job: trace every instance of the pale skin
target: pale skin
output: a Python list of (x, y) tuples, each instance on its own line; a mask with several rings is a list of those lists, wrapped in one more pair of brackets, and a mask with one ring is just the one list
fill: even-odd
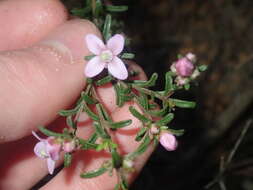
[[(84, 55), (89, 55), (88, 50), (84, 42), (84, 36), (91, 33), (100, 36), (99, 32), (93, 24), (87, 21), (78, 19), (70, 19), (63, 5), (57, 0), (8, 0), (0, 2), (0, 40), (0, 105), (1, 109), (0, 120), (0, 189), (21, 190), (29, 189), (48, 173), (45, 161), (36, 157), (33, 152), (33, 148), (37, 141), (31, 134), (32, 129), (36, 131), (37, 125), (49, 125), (52, 130), (59, 131), (65, 127), (65, 120), (57, 117), (57, 111), (71, 106), (79, 95), (85, 85), (85, 80), (83, 69), (86, 63), (83, 59)], [(46, 190), (57, 189), (65, 190), (69, 189), (74, 190), (85, 189), (112, 190), (116, 181), (116, 177), (110, 177), (106, 174), (96, 178), (82, 180), (79, 176), (81, 172), (98, 168), (103, 161), (109, 158), (100, 152), (75, 152), (72, 167), (63, 170), (47, 184), (40, 189)], [(135, 103), (130, 102), (122, 108), (116, 108), (113, 88), (109, 85), (108, 86), (97, 89), (102, 101), (115, 120), (133, 119), (131, 126), (114, 133), (114, 138), (120, 145), (121, 151), (125, 153), (133, 151), (138, 145), (134, 140), (136, 132), (141, 123), (129, 113), (128, 106)], [(143, 166), (151, 153), (153, 148), (149, 148), (147, 152), (137, 159), (135, 165), (137, 171), (129, 176), (130, 182)], [(90, 122), (81, 122), (77, 135), (86, 138), (92, 133)], [(140, 72), (139, 79), (147, 79), (140, 67), (133, 63), (129, 66)], [(58, 160), (57, 165), (62, 164), (62, 160)]]

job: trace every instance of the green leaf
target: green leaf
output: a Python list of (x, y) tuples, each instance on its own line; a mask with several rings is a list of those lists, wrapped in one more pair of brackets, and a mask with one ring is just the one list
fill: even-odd
[(157, 110), (149, 110), (148, 113), (152, 116), (157, 117), (161, 117), (165, 115), (167, 113), (168, 109), (168, 104), (166, 104), (163, 109)]
[(87, 15), (85, 14), (88, 14), (90, 11), (91, 13), (91, 7), (84, 7), (86, 8), (83, 8), (79, 9), (81, 8), (72, 9), (71, 12), (74, 16), (77, 16), (83, 18)]
[(85, 101), (83, 105), (84, 105), (84, 110), (92, 120), (97, 121), (99, 121), (99, 117), (93, 112), (92, 112), (86, 103)]
[(92, 142), (87, 141), (80, 138), (78, 138), (78, 141), (81, 146), (81, 149), (86, 150), (91, 149), (96, 150), (98, 146), (99, 145)]
[(105, 173), (107, 170), (105, 167), (103, 167), (99, 168), (99, 169), (84, 173), (83, 172), (80, 176), (83, 178), (93, 178), (101, 175)]
[(72, 116), (67, 116), (66, 121), (67, 125), (72, 128), (74, 129), (78, 128), (77, 127), (76, 123), (72, 120)]
[(71, 163), (72, 159), (72, 155), (69, 153), (65, 153), (64, 156), (64, 167), (69, 167)]
[(101, 1), (102, 0), (97, 0), (92, 2), (95, 2), (95, 4), (92, 4), (92, 7), (93, 17), (98, 18), (101, 14), (103, 11), (103, 5)]
[(94, 122), (94, 124), (93, 124), (95, 128), (96, 132), (101, 138), (106, 139), (110, 139), (110, 137), (103, 128), (99, 122)]
[(95, 143), (98, 137), (97, 133), (93, 133), (89, 138), (87, 141), (87, 142), (91, 143)]
[(140, 129), (137, 134), (135, 140), (138, 141), (142, 140), (142, 139), (145, 135), (148, 129), (149, 128), (144, 127)]
[(202, 72), (207, 70), (208, 66), (206, 65), (200, 65), (198, 68), (199, 71)]
[(144, 81), (138, 80), (133, 81), (133, 84), (138, 86), (141, 87), (150, 87), (154, 86), (158, 77), (158, 74), (157, 73), (153, 73), (151, 77), (148, 81)]
[(162, 126), (166, 125), (173, 120), (174, 116), (174, 114), (172, 113), (170, 113), (165, 116), (160, 120), (156, 122), (157, 127), (158, 126)]
[(117, 184), (115, 185), (113, 190), (120, 190), (120, 184)]
[(115, 129), (122, 128), (127, 126), (131, 124), (132, 124), (132, 120), (130, 118), (129, 120), (125, 120), (117, 122), (109, 122), (110, 126), (110, 128)]
[(99, 103), (100, 104), (96, 104), (96, 108), (99, 116), (105, 120), (106, 121), (107, 121), (111, 122), (112, 120), (106, 110), (103, 106), (103, 105)]
[(128, 190), (129, 188), (129, 186), (126, 180), (127, 179), (121, 179), (121, 184), (120, 185), (122, 190)]
[(148, 98), (146, 94), (140, 92), (140, 95), (139, 96), (135, 95), (135, 97), (139, 104), (146, 110), (150, 109), (149, 108), (149, 102)]
[(60, 137), (66, 137), (66, 135), (59, 133), (54, 132), (47, 129), (43, 127), (39, 127), (39, 129), (43, 134), (47, 136)]
[(182, 136), (184, 134), (185, 130), (182, 129), (180, 130), (168, 129), (169, 132), (176, 136)]
[(172, 107), (177, 106), (175, 107), (186, 108), (194, 108), (196, 105), (196, 103), (191, 101), (187, 101), (183, 100), (175, 99), (170, 98), (169, 101), (169, 103)]
[(96, 104), (97, 102), (97, 100), (95, 100), (87, 94), (83, 94), (82, 98), (83, 98), (84, 101), (88, 104)]
[(112, 159), (114, 168), (120, 168), (122, 164), (122, 158), (117, 151), (116, 147), (115, 149), (114, 147), (111, 151)]
[(88, 55), (90, 56), (86, 56), (83, 58), (87, 61), (91, 60), (94, 56), (95, 58), (95, 55)]
[(190, 88), (190, 84), (188, 83), (184, 85), (184, 89), (187, 90), (191, 89)]
[(96, 80), (96, 85), (99, 86), (105, 85), (106, 84), (112, 81), (113, 79), (114, 78), (110, 75), (109, 75), (105, 77), (97, 81)]
[(81, 106), (81, 104), (78, 104), (74, 109), (66, 110), (61, 110), (59, 111), (59, 115), (62, 116), (66, 117), (71, 115), (75, 115), (79, 110), (79, 109)]
[(105, 6), (107, 11), (112, 12), (123, 12), (128, 10), (128, 6), (123, 6), (125, 5), (121, 6), (109, 5), (107, 5)]
[(128, 159), (134, 159), (135, 157), (140, 155), (146, 151), (151, 141), (150, 137), (148, 136), (150, 135), (146, 135), (143, 141), (139, 146), (134, 152), (130, 153), (128, 157), (130, 158)]
[(171, 74), (171, 72), (167, 72), (165, 76), (165, 87), (164, 94), (165, 96), (169, 94), (167, 93), (169, 93), (174, 90), (173, 84), (173, 80)]
[(111, 36), (111, 28), (112, 18), (110, 14), (107, 14), (105, 20), (103, 29), (103, 33), (102, 31), (105, 41), (109, 41), (108, 40)]
[(132, 114), (134, 116), (138, 119), (144, 123), (148, 123), (152, 121), (139, 112), (132, 106), (131, 107), (130, 105), (129, 110)]
[(120, 57), (123, 59), (133, 59), (135, 56), (135, 54), (131, 53), (123, 53)]

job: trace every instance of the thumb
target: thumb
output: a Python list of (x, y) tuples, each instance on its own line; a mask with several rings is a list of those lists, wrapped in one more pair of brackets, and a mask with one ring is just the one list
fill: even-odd
[(39, 125), (45, 125), (52, 121), (56, 117), (58, 110), (65, 108), (71, 104), (75, 98), (77, 98), (85, 84), (83, 69), (85, 62), (82, 57), (89, 54), (87, 48), (84, 43), (84, 36), (89, 33), (99, 35), (98, 31), (94, 25), (88, 21), (82, 20), (71, 20), (60, 26), (44, 39), (33, 47), (23, 50), (0, 52), (0, 93), (1, 97), (0, 101), (0, 105), (2, 112), (0, 115), (0, 142), (5, 142), (15, 140), (21, 138), (26, 135), (31, 133), (31, 130), (35, 128)]

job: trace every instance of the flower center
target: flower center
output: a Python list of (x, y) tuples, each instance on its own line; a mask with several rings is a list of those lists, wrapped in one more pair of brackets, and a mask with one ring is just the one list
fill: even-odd
[(104, 62), (108, 63), (112, 61), (113, 57), (113, 55), (111, 51), (109, 50), (104, 50), (106, 51), (102, 51), (100, 55), (100, 59), (103, 63)]
[(41, 156), (45, 158), (49, 157), (48, 156), (45, 150), (41, 150), (40, 153)]

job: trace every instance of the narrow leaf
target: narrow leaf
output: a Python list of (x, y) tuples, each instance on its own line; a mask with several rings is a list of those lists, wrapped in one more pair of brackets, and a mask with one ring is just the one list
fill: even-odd
[(165, 87), (164, 94), (165, 96), (170, 92), (174, 90), (173, 85), (173, 80), (171, 74), (171, 72), (167, 72), (165, 76)]
[(174, 114), (172, 113), (170, 113), (165, 116), (160, 120), (156, 122), (157, 127), (158, 126), (162, 126), (166, 125), (173, 120), (174, 116)]
[(47, 129), (43, 127), (39, 127), (39, 130), (44, 134), (47, 136), (62, 137), (66, 137), (66, 135), (59, 133), (54, 132)]
[(169, 132), (176, 136), (182, 136), (184, 134), (184, 130), (182, 129), (180, 130), (168, 129)]
[(143, 141), (139, 146), (134, 152), (130, 153), (129, 157), (130, 159), (134, 159), (135, 157), (140, 155), (145, 152), (149, 145), (151, 141), (150, 137), (148, 136), (150, 135), (146, 135)]
[(199, 71), (202, 72), (207, 70), (208, 66), (206, 65), (200, 65), (198, 68)]
[(112, 159), (114, 168), (115, 167), (116, 168), (120, 168), (122, 164), (122, 158), (117, 151), (117, 149), (113, 148), (111, 151)]
[(167, 113), (168, 109), (168, 105), (166, 104), (164, 108), (159, 110), (149, 110), (148, 113), (152, 116), (157, 117), (161, 117), (165, 115)]
[(113, 79), (114, 78), (110, 75), (109, 75), (105, 77), (97, 81), (96, 80), (96, 85), (99, 86), (105, 85), (106, 84), (112, 81)]
[(136, 141), (140, 141), (145, 135), (148, 128), (144, 127), (140, 129), (137, 134), (135, 139)]
[(110, 5), (106, 5), (106, 10), (110, 12), (123, 12), (128, 10), (128, 6), (123, 6), (125, 5), (121, 6)]
[(81, 144), (81, 149), (86, 150), (91, 149), (95, 150), (98, 146), (99, 145), (92, 142), (87, 141), (80, 138), (78, 139), (80, 146)]
[(103, 35), (105, 39), (106, 42), (111, 36), (111, 28), (112, 18), (110, 14), (107, 14), (105, 20), (103, 30)]
[(78, 104), (74, 109), (66, 110), (61, 110), (59, 111), (59, 115), (66, 117), (71, 115), (75, 115), (79, 110), (79, 109), (81, 106), (81, 104)]
[(157, 73), (153, 73), (151, 77), (148, 81), (135, 80), (133, 84), (134, 84), (140, 87), (150, 87), (154, 86), (158, 77), (158, 74)]
[(175, 99), (170, 98), (169, 100), (169, 104), (173, 107), (176, 106), (182, 108), (194, 108), (196, 105), (196, 103), (191, 101), (187, 101), (183, 100)]
[(91, 143), (95, 143), (98, 137), (97, 133), (93, 133), (89, 138), (87, 141), (87, 142)]
[(99, 117), (93, 112), (92, 112), (86, 103), (86, 102), (82, 105), (84, 105), (84, 111), (88, 114), (91, 119), (95, 121), (99, 121)]
[(107, 170), (105, 167), (103, 167), (99, 168), (99, 169), (84, 173), (83, 172), (80, 176), (83, 178), (91, 178), (99, 176), (105, 173)]
[(95, 100), (87, 94), (83, 94), (82, 98), (83, 98), (84, 101), (88, 104), (95, 104), (98, 102)]
[(122, 128), (127, 126), (131, 124), (132, 124), (132, 120), (131, 119), (129, 120), (125, 120), (117, 122), (110, 122), (109, 125), (110, 123), (110, 128), (115, 129)]
[(69, 167), (71, 163), (72, 159), (72, 155), (69, 153), (65, 153), (64, 156), (64, 167)]
[(67, 125), (72, 128), (74, 129), (78, 128), (77, 127), (76, 123), (72, 120), (72, 116), (67, 116), (66, 121)]
[(133, 59), (135, 56), (135, 54), (131, 53), (123, 53), (121, 56), (122, 59)]
[(142, 114), (137, 111), (133, 106), (130, 106), (129, 109), (133, 116), (134, 116), (141, 121), (145, 123), (151, 122), (151, 120), (146, 117)]
[(95, 58), (95, 55), (89, 55), (87, 56), (86, 56), (83, 58), (87, 61), (91, 60), (94, 56)]
[(94, 124), (93, 124), (95, 128), (96, 132), (101, 138), (105, 139), (109, 139), (110, 137), (103, 128), (99, 122), (94, 122)]

